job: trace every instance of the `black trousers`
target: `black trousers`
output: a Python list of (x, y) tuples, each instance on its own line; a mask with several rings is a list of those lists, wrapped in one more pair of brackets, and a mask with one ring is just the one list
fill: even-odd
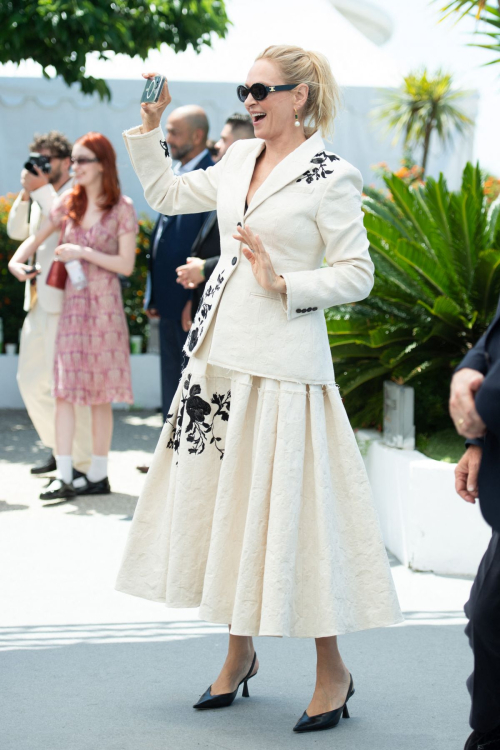
[(500, 726), (500, 532), (494, 532), (491, 541), (479, 567), (477, 575), (471, 590), (470, 598), (465, 607), (465, 612), (469, 620), (465, 631), (469, 639), (474, 657), (474, 670), (467, 682), (472, 702), (470, 724), (475, 731), (486, 733)]
[(187, 333), (183, 331), (180, 320), (174, 320), (161, 317), (159, 326), (160, 340), (161, 376), (162, 398), (162, 407), (163, 417), (165, 421), (170, 406), (178, 386), (185, 359), (182, 349), (187, 337)]

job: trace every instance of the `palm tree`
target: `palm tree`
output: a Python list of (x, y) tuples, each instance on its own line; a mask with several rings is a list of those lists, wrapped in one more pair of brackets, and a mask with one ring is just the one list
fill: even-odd
[[(487, 3), (487, 0), (452, 0), (440, 9), (444, 19), (454, 13), (460, 13), (459, 20), (469, 14), (475, 15), (476, 19), (484, 22), (494, 28), (490, 31), (485, 30), (484, 27), (477, 27), (476, 33), (485, 35), (493, 39), (492, 43), (482, 44), (475, 43), (469, 46), (475, 46), (490, 50), (496, 53), (500, 53), (500, 0), (496, 0), (496, 6)], [(490, 65), (500, 62), (500, 57), (497, 58), (485, 64)]]
[(469, 117), (454, 104), (468, 95), (467, 91), (453, 89), (452, 76), (439, 70), (431, 77), (426, 68), (405, 76), (403, 85), (398, 90), (384, 93), (385, 102), (374, 114), (376, 120), (386, 122), (389, 130), (395, 130), (394, 143), (402, 135), (404, 139), (404, 146), (408, 149), (422, 146), (422, 158), (421, 165), (424, 173), (427, 165), (431, 135), (435, 130), (443, 144), (450, 140), (454, 132), (462, 133), (473, 124)]

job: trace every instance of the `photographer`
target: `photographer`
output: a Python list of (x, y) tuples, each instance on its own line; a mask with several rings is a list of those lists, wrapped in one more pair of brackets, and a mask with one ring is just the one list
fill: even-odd
[[(55, 339), (63, 300), (63, 291), (46, 284), (46, 278), (54, 257), (54, 251), (59, 242), (58, 233), (54, 233), (39, 247), (32, 262), (37, 264), (39, 270), (27, 272), (32, 266), (11, 261), (9, 268), (19, 281), (26, 282), (26, 288), (24, 309), (28, 312), (22, 328), (17, 379), (20, 390), (29, 415), (42, 442), (52, 452), (49, 459), (31, 469), (33, 475), (54, 471), (56, 467), (53, 451), (55, 446), (54, 419), (55, 402), (52, 396)], [(13, 239), (21, 241), (37, 232), (43, 219), (47, 218), (57, 197), (74, 184), (70, 174), (72, 145), (64, 135), (55, 130), (43, 135), (36, 135), (30, 146), (30, 155), (21, 173), (22, 190), (14, 202), (9, 215), (7, 227), (8, 235)], [(78, 407), (76, 417), (77, 426), (74, 445), (75, 466), (79, 472), (85, 473), (90, 465), (91, 446), (90, 415), (88, 407)]]

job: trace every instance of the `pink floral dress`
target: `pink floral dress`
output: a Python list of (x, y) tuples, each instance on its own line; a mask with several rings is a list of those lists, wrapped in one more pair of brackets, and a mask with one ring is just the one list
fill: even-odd
[[(75, 404), (86, 405), (115, 402), (133, 403), (130, 364), (129, 335), (124, 311), (120, 284), (117, 274), (82, 259), (82, 266), (89, 285), (81, 290), (75, 289), (68, 276), (56, 340), (54, 367), (54, 396)], [(50, 221), (57, 226), (63, 226), (61, 242), (79, 244), (110, 255), (118, 254), (118, 238), (123, 234), (137, 231), (137, 220), (132, 201), (127, 196), (121, 196), (119, 202), (88, 229), (84, 229), (67, 217), (64, 195), (55, 204), (50, 214)]]

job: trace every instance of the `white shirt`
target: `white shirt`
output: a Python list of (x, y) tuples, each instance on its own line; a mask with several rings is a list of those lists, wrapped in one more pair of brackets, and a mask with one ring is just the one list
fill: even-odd
[(174, 173), (178, 175), (186, 173), (191, 171), (195, 169), (199, 163), (205, 156), (209, 155), (209, 151), (206, 147), (202, 152), (186, 163), (187, 164), (182, 165), (181, 162), (177, 162), (174, 168)]

